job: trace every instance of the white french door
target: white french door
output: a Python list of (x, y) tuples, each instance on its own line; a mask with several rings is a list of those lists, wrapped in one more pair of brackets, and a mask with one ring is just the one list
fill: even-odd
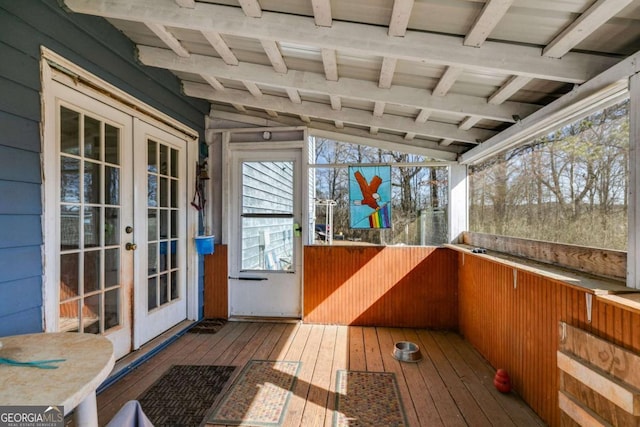
[(45, 308), (46, 330), (92, 333), (107, 336), (113, 343), (117, 359), (187, 318), (187, 287), (188, 237), (187, 229), (188, 155), (193, 156), (183, 135), (162, 129), (58, 81), (52, 81), (46, 100), (46, 124), (55, 123), (51, 130), (46, 130), (44, 154), (45, 228), (45, 290)]
[(136, 163), (134, 179), (139, 187), (135, 203), (136, 211), (135, 219), (139, 226), (135, 235), (137, 257), (139, 267), (136, 272), (136, 286), (134, 294), (135, 306), (135, 346), (139, 346), (186, 318), (187, 313), (186, 294), (186, 241), (187, 231), (185, 206), (187, 206), (186, 188), (187, 162), (186, 145), (184, 140), (139, 120), (134, 118), (134, 138), (136, 142), (134, 156)]
[(302, 149), (240, 150), (232, 152), (231, 203), (229, 207), (230, 230), (229, 235), (229, 276), (230, 316), (287, 317), (300, 318), (302, 313), (302, 259), (301, 255), (302, 247), (301, 226), (302, 220), (301, 185)]

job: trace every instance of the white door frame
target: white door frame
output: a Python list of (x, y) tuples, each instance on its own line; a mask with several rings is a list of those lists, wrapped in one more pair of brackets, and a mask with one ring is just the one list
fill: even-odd
[[(188, 141), (187, 146), (186, 194), (192, 194), (195, 189), (195, 182), (196, 163), (198, 159), (198, 133), (185, 125), (90, 73), (47, 48), (42, 47), (41, 73), (43, 122), (42, 130), (43, 212), (42, 219), (43, 237), (43, 331), (54, 332), (58, 329), (59, 306), (59, 268), (56, 261), (58, 256), (56, 220), (57, 212), (56, 187), (59, 183), (54, 179), (58, 174), (55, 163), (49, 160), (56, 158), (55, 146), (56, 134), (56, 104), (54, 92), (55, 81), (131, 116), (139, 118), (152, 125)], [(185, 211), (187, 215), (187, 233), (185, 237), (186, 251), (187, 285), (186, 293), (187, 319), (194, 320), (198, 318), (198, 257), (193, 240), (198, 230), (198, 215), (196, 210), (187, 207)], [(135, 349), (139, 347), (134, 335), (133, 340)]]
[[(239, 202), (231, 197), (234, 192), (235, 186), (239, 185), (233, 162), (235, 153), (260, 150), (284, 150), (299, 151), (301, 155), (299, 182), (297, 186), (300, 199), (300, 218), (294, 218), (302, 227), (301, 237), (293, 237), (298, 240), (295, 244), (299, 246), (299, 253), (296, 260), (296, 271), (299, 277), (300, 301), (300, 319), (304, 314), (304, 246), (309, 238), (308, 222), (309, 210), (308, 202), (309, 192), (308, 168), (307, 164), (309, 156), (306, 139), (307, 135), (304, 131), (305, 140), (299, 141), (290, 141), (272, 142), (267, 146), (263, 143), (241, 142), (231, 142), (231, 132), (223, 132), (223, 152), (222, 173), (223, 177), (222, 212), (222, 243), (227, 244), (229, 248), (228, 261), (229, 270), (231, 273), (233, 264), (238, 260), (233, 259), (232, 241), (236, 238), (237, 230), (233, 216)], [(231, 282), (228, 281), (228, 311), (231, 315), (231, 301), (232, 295)]]

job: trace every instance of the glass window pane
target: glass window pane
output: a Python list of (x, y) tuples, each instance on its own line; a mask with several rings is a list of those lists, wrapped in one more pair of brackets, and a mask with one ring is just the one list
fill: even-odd
[(105, 208), (105, 223), (104, 230), (105, 236), (104, 240), (106, 246), (113, 245), (118, 245), (120, 242), (120, 208)]
[(147, 170), (150, 172), (158, 172), (157, 163), (157, 143), (151, 140), (148, 140), (147, 157), (147, 164), (148, 162)]
[(60, 304), (59, 321), (59, 332), (78, 332), (80, 323), (79, 314), (80, 312), (79, 307), (81, 300), (79, 299)]
[(102, 224), (101, 217), (101, 209), (98, 207), (84, 207), (84, 248), (91, 248), (100, 246), (100, 224)]
[(110, 291), (104, 293), (105, 305), (105, 311), (104, 315), (105, 331), (116, 326), (120, 325), (120, 289), (114, 289)]
[(105, 288), (116, 286), (120, 284), (120, 261), (119, 257), (120, 249), (108, 249), (104, 251), (105, 255), (105, 265), (104, 269), (105, 279)]
[(168, 263), (167, 262), (169, 254), (168, 253), (168, 242), (163, 240), (160, 244), (159, 271), (163, 272), (167, 270)]
[(80, 137), (79, 126), (80, 123), (79, 118), (80, 114), (61, 106), (60, 113), (60, 151), (63, 153), (78, 155), (80, 153), (79, 148)]
[(148, 290), (147, 288), (148, 296), (148, 310), (152, 310), (158, 306), (157, 299), (158, 292), (157, 289), (157, 277), (152, 277), (148, 279)]
[(68, 299), (76, 297), (79, 295), (79, 253), (73, 253), (71, 254), (62, 254), (60, 257), (60, 301), (68, 300)]
[(293, 240), (292, 236), (293, 224), (293, 218), (242, 218), (242, 270), (267, 270), (276, 271), (293, 269)]
[(101, 134), (101, 122), (91, 117), (85, 116), (84, 119), (84, 157), (99, 160), (100, 158)]
[(158, 206), (157, 199), (157, 176), (153, 175), (148, 175), (148, 187), (147, 206), (154, 207)]
[(92, 251), (84, 251), (84, 294), (89, 293), (100, 289), (101, 271), (101, 264), (100, 259), (101, 251), (97, 250)]
[(148, 274), (150, 275), (157, 274), (158, 268), (157, 243), (150, 243), (148, 246)]
[(178, 259), (177, 250), (178, 241), (177, 240), (173, 240), (170, 244), (171, 251), (170, 252), (170, 260), (171, 265), (170, 268), (173, 269), (177, 268), (177, 263)]
[(105, 161), (112, 164), (119, 165), (120, 163), (120, 146), (119, 142), (120, 138), (120, 129), (117, 128), (108, 124), (105, 124)]
[(148, 229), (148, 240), (153, 241), (158, 240), (158, 213), (157, 209), (148, 209), (147, 227)]
[(60, 156), (60, 163), (61, 168), (60, 173), (60, 202), (75, 203), (80, 202), (80, 160), (64, 156)]
[(170, 196), (171, 200), (170, 205), (171, 207), (176, 208), (178, 207), (178, 182), (179, 181), (171, 179), (173, 180), (170, 180), (171, 190)]
[(163, 175), (167, 175), (169, 171), (168, 168), (168, 163), (169, 157), (168, 148), (166, 145), (160, 144), (160, 164), (159, 162), (160, 168), (159, 173)]
[(70, 206), (66, 205), (62, 205), (60, 208), (60, 249), (63, 250), (78, 249), (80, 244), (80, 207), (74, 205)]
[(178, 275), (176, 271), (172, 271), (174, 272), (171, 272), (171, 300), (175, 300), (180, 298), (179, 292), (178, 279)]
[(100, 203), (101, 179), (100, 178), (100, 165), (92, 162), (86, 161), (84, 167), (84, 203), (93, 203), (95, 204)]
[(178, 218), (179, 212), (176, 210), (172, 210), (170, 214), (171, 216), (171, 238), (177, 238), (178, 236)]
[(163, 207), (167, 207), (169, 206), (168, 197), (168, 179), (166, 178), (160, 178), (160, 206)]
[(267, 213), (288, 214), (293, 213), (293, 162), (244, 162), (242, 180), (242, 213)]
[(120, 169), (115, 167), (105, 166), (105, 204), (116, 205), (120, 203), (119, 193), (119, 189)]
[(164, 210), (160, 210), (160, 237), (161, 239), (165, 239), (169, 237), (168, 234), (169, 229), (168, 218), (168, 211), (163, 209)]
[(160, 276), (160, 305), (166, 304), (168, 302), (169, 294), (169, 290), (168, 275), (164, 274)]
[(178, 177), (178, 156), (179, 152), (175, 149), (171, 149), (171, 176), (174, 177)]
[(85, 333), (100, 334), (100, 308), (101, 294), (97, 294), (84, 298), (84, 305), (82, 311), (82, 316), (83, 330)]

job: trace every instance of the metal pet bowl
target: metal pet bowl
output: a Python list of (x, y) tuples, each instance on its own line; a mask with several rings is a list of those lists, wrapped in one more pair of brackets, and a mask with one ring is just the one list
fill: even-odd
[(400, 361), (407, 362), (416, 362), (422, 359), (422, 356), (419, 347), (415, 344), (411, 342), (406, 341), (403, 341), (395, 343), (393, 354), (393, 357)]

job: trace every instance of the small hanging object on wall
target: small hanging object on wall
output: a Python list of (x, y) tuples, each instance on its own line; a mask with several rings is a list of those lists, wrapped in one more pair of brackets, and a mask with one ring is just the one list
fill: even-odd
[(196, 163), (196, 174), (195, 191), (191, 203), (192, 206), (199, 211), (200, 215), (201, 224), (203, 228), (205, 235), (197, 236), (194, 238), (198, 254), (203, 255), (213, 254), (215, 237), (214, 235), (209, 235), (209, 230), (206, 222), (205, 205), (206, 207), (205, 186), (206, 181), (210, 179), (208, 175), (207, 162), (205, 159), (202, 163)]
[(506, 370), (502, 369), (498, 369), (494, 378), (493, 382), (496, 389), (502, 393), (507, 393), (511, 392), (511, 385), (510, 378)]

